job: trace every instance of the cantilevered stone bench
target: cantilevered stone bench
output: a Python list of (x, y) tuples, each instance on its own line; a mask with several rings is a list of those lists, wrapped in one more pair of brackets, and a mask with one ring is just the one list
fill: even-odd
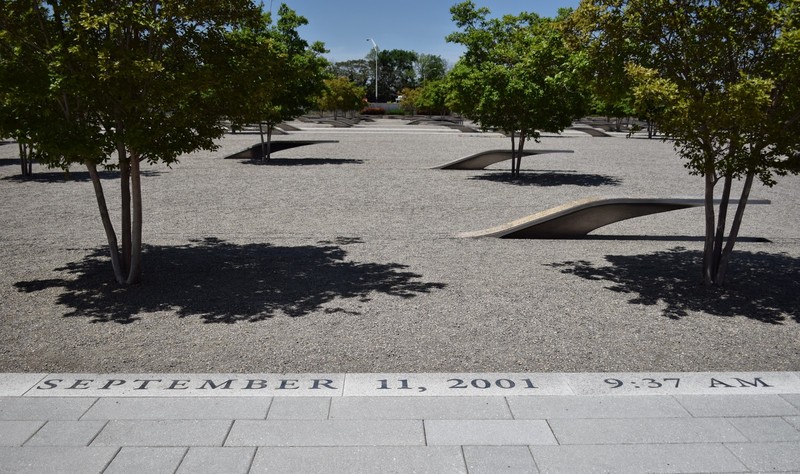
[[(704, 199), (675, 197), (665, 198), (602, 198), (593, 197), (575, 201), (516, 220), (506, 224), (483, 230), (458, 234), (459, 237), (469, 238), (486, 237), (544, 239), (566, 239), (579, 238), (596, 229), (612, 223), (636, 217), (676, 210), (704, 206)], [(770, 204), (770, 200), (756, 200), (750, 199), (747, 204)], [(730, 199), (730, 205), (737, 204), (738, 200)]]
[(577, 125), (568, 128), (571, 130), (579, 131), (587, 134), (593, 137), (611, 137), (611, 135), (600, 129), (590, 126), (583, 126)]
[[(480, 170), (485, 168), (490, 165), (511, 159), (511, 150), (491, 150), (485, 151), (452, 161), (434, 168), (434, 169)], [(573, 153), (573, 150), (523, 150), (523, 156), (527, 156), (550, 153)]]
[[(296, 147), (324, 143), (338, 143), (338, 140), (282, 140), (271, 142), (270, 147), (271, 154), (272, 153)], [(262, 154), (261, 147), (261, 143), (258, 143), (242, 151), (226, 156), (225, 159), (260, 159)]]

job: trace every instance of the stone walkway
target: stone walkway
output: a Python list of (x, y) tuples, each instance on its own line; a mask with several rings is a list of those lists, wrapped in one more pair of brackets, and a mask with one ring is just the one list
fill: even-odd
[(156, 473), (367, 472), (493, 473), (508, 472), (800, 472), (800, 372), (765, 372), (761, 373), (645, 373), (566, 374), (552, 373), (402, 374), (0, 374), (0, 472)]

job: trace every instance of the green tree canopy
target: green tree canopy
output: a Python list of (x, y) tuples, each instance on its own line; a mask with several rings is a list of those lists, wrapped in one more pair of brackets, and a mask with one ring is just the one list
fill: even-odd
[(365, 89), (357, 85), (345, 77), (338, 77), (325, 80), (325, 89), (318, 99), (318, 104), (321, 110), (333, 111), (336, 118), (338, 111), (354, 111), (359, 110), (363, 107), (366, 94)]
[(229, 118), (236, 126), (250, 123), (267, 124), (267, 140), (265, 145), (262, 134), (262, 157), (269, 159), (272, 130), (278, 123), (297, 117), (313, 107), (325, 87), (324, 81), (327, 76), (328, 62), (320, 55), (326, 51), (321, 43), (309, 44), (299, 36), (297, 29), (308, 22), (283, 3), (278, 10), (279, 18), (274, 26), (269, 15), (264, 15), (263, 21), (252, 28), (235, 30), (228, 34), (231, 52), (223, 57), (228, 69), (236, 72), (230, 75), (225, 96), (229, 101)]
[[(452, 89), (449, 101), (456, 110), (479, 123), (484, 128), (497, 128), (512, 135), (512, 174), (518, 174), (524, 142), (529, 139), (539, 140), (540, 131), (560, 132), (585, 111), (586, 95), (582, 88), (579, 73), (586, 63), (583, 54), (573, 52), (567, 47), (556, 20), (540, 17), (532, 13), (523, 13), (492, 19), (487, 18), (490, 12), (485, 8), (477, 8), (471, 0), (455, 5), (451, 10), (453, 18), (460, 31), (447, 36), (448, 41), (463, 44), (467, 50), (464, 56), (450, 72), (448, 79)], [(515, 146), (515, 137), (519, 137), (519, 147)]]
[(341, 61), (330, 64), (328, 70), (331, 77), (345, 77), (357, 86), (366, 88), (370, 78), (374, 76), (374, 61), (370, 64), (367, 59), (355, 59), (351, 60)]
[[(84, 164), (90, 173), (108, 243), (116, 280), (122, 284), (135, 284), (141, 277), (142, 203), (140, 161), (174, 163), (182, 153), (215, 147), (214, 140), (225, 131), (219, 121), (233, 112), (241, 96), (231, 96), (231, 78), (237, 75), (227, 62), (241, 53), (240, 31), (263, 31), (265, 20), (259, 7), (249, 0), (133, 1), (88, 2), (80, 0), (50, 0), (44, 1), (8, 0), (0, 11), (0, 91), (9, 91), (37, 107), (37, 121), (26, 116), (16, 123), (37, 149), (38, 158), (51, 166), (66, 168), (73, 164)], [(97, 167), (102, 165), (120, 170), (121, 225), (119, 242), (109, 215)], [(277, 28), (288, 40), (289, 47), (298, 43), (291, 21)]]
[(447, 70), (447, 63), (440, 55), (424, 54), (417, 54), (416, 60), (414, 62), (414, 69), (416, 76), (416, 82), (421, 85), (428, 81), (434, 81), (443, 79), (445, 77)]
[[(576, 12), (576, 24), (582, 25), (584, 40), (594, 48), (615, 53), (614, 64), (624, 64), (623, 73), (615, 65), (609, 80), (615, 82), (629, 81), (637, 101), (644, 103), (651, 99), (656, 105), (651, 112), (663, 133), (674, 138), (676, 148), (692, 174), (703, 176), (705, 181), (706, 215), (703, 279), (707, 284), (724, 284), (727, 267), (754, 179), (758, 178), (765, 185), (772, 186), (778, 176), (796, 172), (800, 151), (800, 3), (793, 1), (749, 0), (688, 0), (677, 3), (640, 0), (584, 0)], [(734, 180), (742, 180), (741, 194), (729, 234), (725, 239), (727, 210)], [(714, 197), (722, 200), (717, 213), (714, 207)], [(722, 185), (721, 195), (714, 194), (718, 184)]]
[(374, 98), (375, 72), (375, 50), (373, 49), (366, 58), (371, 67), (370, 84), (367, 89), (369, 98), (377, 102), (388, 102), (396, 99), (402, 89), (408, 87), (416, 87), (417, 81), (414, 66), (418, 56), (417, 52), (396, 49), (390, 50), (382, 50), (378, 52), (378, 97)]

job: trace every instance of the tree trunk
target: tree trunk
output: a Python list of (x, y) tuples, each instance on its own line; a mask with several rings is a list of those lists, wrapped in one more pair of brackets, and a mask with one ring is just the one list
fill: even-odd
[(714, 199), (714, 188), (716, 183), (713, 171), (713, 162), (711, 162), (711, 170), (707, 164), (705, 172), (705, 235), (702, 270), (703, 282), (710, 285), (714, 282), (712, 266), (715, 222)]
[(723, 190), (717, 220), (717, 224), (711, 265), (712, 267), (712, 275), (715, 282), (717, 281), (717, 272), (721, 258), (724, 241), (728, 207), (730, 196), (732, 181), (732, 175), (728, 173), (724, 176)]
[(262, 163), (265, 160), (266, 156), (266, 150), (264, 137), (263, 126), (262, 122), (259, 122), (259, 128), (261, 144), (261, 159)]
[(122, 143), (118, 143), (117, 148), (118, 158), (120, 166), (120, 188), (121, 210), (121, 238), (122, 240), (123, 272), (128, 272), (131, 267), (131, 191), (130, 187), (131, 175), (131, 161), (128, 156), (126, 146)]
[(116, 281), (121, 284), (125, 283), (126, 279), (122, 268), (121, 263), (116, 235), (108, 212), (101, 181), (96, 169), (96, 165), (89, 161), (83, 162), (87, 168), (92, 181), (101, 217), (102, 222), (109, 246), (109, 252)]
[(126, 282), (129, 285), (139, 283), (141, 278), (142, 227), (142, 205), (141, 186), (140, 163), (138, 154), (132, 152), (130, 162), (131, 193), (132, 203), (131, 242), (131, 249), (129, 273)]
[(717, 271), (717, 284), (723, 285), (727, 271), (728, 264), (739, 232), (745, 209), (749, 196), (754, 178), (754, 173), (749, 172), (746, 177), (732, 225), (726, 244), (721, 256)]
[(21, 170), (22, 176), (28, 176), (27, 172), (28, 168), (27, 162), (28, 158), (27, 148), (22, 142), (18, 142), (18, 144), (21, 166)]
[(266, 155), (266, 159), (269, 160), (271, 159), (271, 143), (272, 133), (274, 128), (274, 124), (268, 121), (267, 126), (267, 134)]
[(515, 131), (511, 131), (511, 173), (512, 177), (515, 176), (515, 158), (516, 152)]
[(520, 176), (522, 155), (526, 138), (525, 131), (520, 131), (518, 143), (518, 148), (516, 162), (517, 160), (516, 169), (516, 176)]

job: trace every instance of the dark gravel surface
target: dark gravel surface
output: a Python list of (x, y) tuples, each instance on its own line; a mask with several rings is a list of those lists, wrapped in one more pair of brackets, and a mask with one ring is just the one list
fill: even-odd
[[(222, 158), (255, 143), (255, 134), (224, 137), (219, 151), (185, 156), (179, 165), (147, 167), (144, 179), (144, 283), (124, 290), (114, 285), (92, 187), (85, 172), (76, 167), (67, 182), (59, 172), (36, 166), (33, 179), (20, 179), (16, 144), (0, 145), (0, 372), (274, 372), (649, 371), (800, 370), (800, 177), (781, 178), (775, 188), (755, 186), (752, 197), (772, 200), (772, 205), (748, 207), (731, 268), (731, 282), (723, 293), (698, 286), (703, 210), (689, 209), (608, 225), (582, 240), (540, 240), (458, 239), (456, 233), (487, 228), (573, 200), (593, 196), (702, 196), (702, 178), (690, 176), (670, 144), (643, 139), (593, 138), (578, 132), (546, 137), (532, 148), (573, 149), (574, 153), (525, 158), (521, 180), (509, 181), (503, 163), (481, 171), (443, 171), (430, 168), (479, 151), (507, 147), (510, 141), (498, 135), (461, 133), (451, 129), (404, 125), (400, 120), (380, 120), (361, 129), (321, 130), (279, 136), (278, 140), (311, 139), (340, 141), (281, 151), (268, 166)], [(111, 174), (104, 184), (114, 217), (118, 215), (118, 181)]]

